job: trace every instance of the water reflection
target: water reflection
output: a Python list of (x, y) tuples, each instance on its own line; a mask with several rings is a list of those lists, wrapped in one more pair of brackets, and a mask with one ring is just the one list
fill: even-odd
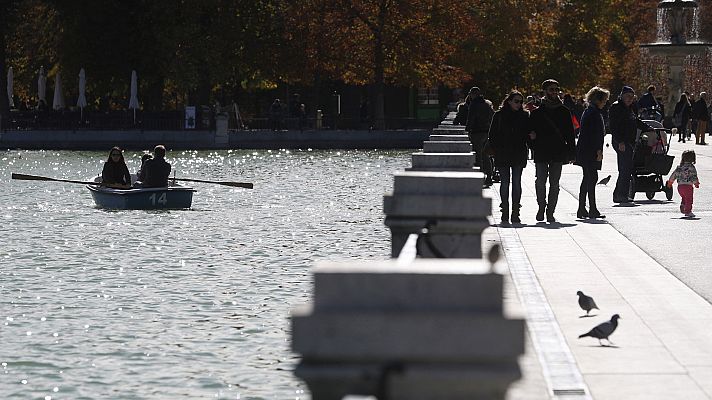
[[(87, 190), (82, 185), (9, 180), (11, 172), (82, 180), (100, 172), (105, 154), (96, 152), (16, 151), (0, 152), (0, 215), (4, 227), (0, 249), (0, 391), (4, 398), (206, 398), (306, 398), (301, 384), (290, 375), (296, 360), (289, 350), (288, 309), (307, 300), (310, 289), (308, 269), (316, 259), (388, 258), (390, 236), (382, 221), (382, 194), (392, 188), (392, 173), (408, 166), (410, 152), (364, 151), (304, 151), (258, 151), (170, 152), (168, 157), (179, 177), (255, 182), (254, 191), (198, 183), (192, 211), (108, 211), (95, 208)], [(127, 152), (126, 159), (132, 172), (138, 168), (141, 152)]]

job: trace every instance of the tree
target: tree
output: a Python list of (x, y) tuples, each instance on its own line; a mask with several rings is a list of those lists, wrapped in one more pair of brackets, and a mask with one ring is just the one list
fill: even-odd
[[(296, 2), (287, 8), (286, 14), (295, 30), (288, 36), (289, 40), (300, 42), (305, 54), (306, 70), (310, 72), (316, 82), (323, 75), (352, 84), (370, 84), (372, 114), (376, 127), (384, 127), (384, 88), (386, 84), (415, 85), (432, 85), (443, 82), (456, 84), (465, 76), (461, 69), (448, 65), (448, 60), (464, 37), (473, 29), (467, 12), (453, 12), (451, 2), (440, 0), (366, 0), (357, 2), (346, 0), (321, 1), (317, 0), (307, 0), (302, 2)], [(326, 40), (315, 41), (315, 36)]]

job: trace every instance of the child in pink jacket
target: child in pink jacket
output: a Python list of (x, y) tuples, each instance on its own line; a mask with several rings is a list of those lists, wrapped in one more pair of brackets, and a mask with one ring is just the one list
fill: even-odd
[(682, 198), (682, 202), (680, 206), (680, 211), (687, 217), (692, 217), (696, 216), (692, 213), (693, 195), (694, 191), (693, 186), (698, 189), (700, 184), (696, 169), (694, 165), (696, 161), (696, 153), (692, 150), (687, 150), (683, 152), (680, 163), (673, 172), (667, 182), (667, 186), (670, 188), (676, 179), (678, 183), (678, 191)]

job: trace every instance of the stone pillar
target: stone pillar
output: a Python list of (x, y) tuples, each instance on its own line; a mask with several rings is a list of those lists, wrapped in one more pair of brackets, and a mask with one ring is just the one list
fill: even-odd
[(228, 128), (228, 122), (229, 116), (225, 113), (218, 113), (215, 117), (215, 144), (220, 146), (221, 145), (226, 145), (229, 143)]
[[(491, 215), (491, 199), (482, 197), (482, 190), (484, 175), (479, 172), (429, 172), (407, 171), (395, 174), (393, 192), (384, 196), (385, 224), (390, 228), (392, 236), (392, 257), (397, 257), (405, 243), (410, 233), (420, 233), (424, 228), (428, 228), (428, 235), (421, 240), (418, 250), (421, 257), (430, 258), (482, 258), (481, 239), (482, 231), (490, 225), (487, 216)], [(471, 153), (463, 155), (472, 157)]]
[(520, 377), (517, 359), (524, 351), (524, 320), (506, 320), (502, 315), (502, 275), (490, 273), (490, 267), (481, 260), (417, 260), (403, 267), (395, 261), (332, 263), (319, 264), (314, 270), (314, 292), (313, 305), (292, 311), (292, 349), (303, 357), (294, 373), (306, 382), (314, 400), (340, 400), (347, 395), (369, 395), (391, 400), (447, 399), (452, 400), (503, 399), (509, 385)]

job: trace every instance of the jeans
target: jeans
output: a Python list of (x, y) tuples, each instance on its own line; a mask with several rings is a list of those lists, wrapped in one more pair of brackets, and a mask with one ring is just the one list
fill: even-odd
[(595, 191), (598, 180), (598, 170), (594, 167), (583, 167), (583, 178), (580, 186), (579, 201), (579, 208), (585, 208), (586, 198), (588, 197), (590, 210), (594, 211), (597, 210)]
[(696, 143), (705, 143), (705, 135), (708, 121), (698, 121), (697, 125), (696, 136)]
[(680, 208), (680, 212), (687, 214), (692, 212), (693, 199), (694, 189), (692, 185), (684, 185), (678, 184), (678, 192), (682, 198), (682, 202)]
[(615, 189), (614, 188), (613, 197), (614, 201), (619, 200), (628, 200), (633, 170), (633, 148), (632, 144), (625, 144), (625, 151), (619, 151), (619, 143), (613, 140), (612, 144), (617, 154), (618, 176)]
[[(559, 162), (535, 162), (536, 172), (535, 186), (537, 201), (539, 207), (544, 207), (548, 205), (548, 212), (552, 215), (556, 206), (560, 189), (559, 183), (562, 171), (563, 164)], [(549, 183), (549, 189), (548, 200), (546, 193), (546, 182), (548, 177)]]
[(509, 195), (510, 179), (511, 178), (512, 193), (511, 194), (513, 208), (520, 206), (522, 193), (522, 188), (521, 181), (523, 169), (525, 167), (519, 166), (520, 167), (514, 166), (510, 167), (508, 166), (500, 167), (500, 176), (501, 180), (500, 185), (500, 195), (502, 204), (508, 204)]

